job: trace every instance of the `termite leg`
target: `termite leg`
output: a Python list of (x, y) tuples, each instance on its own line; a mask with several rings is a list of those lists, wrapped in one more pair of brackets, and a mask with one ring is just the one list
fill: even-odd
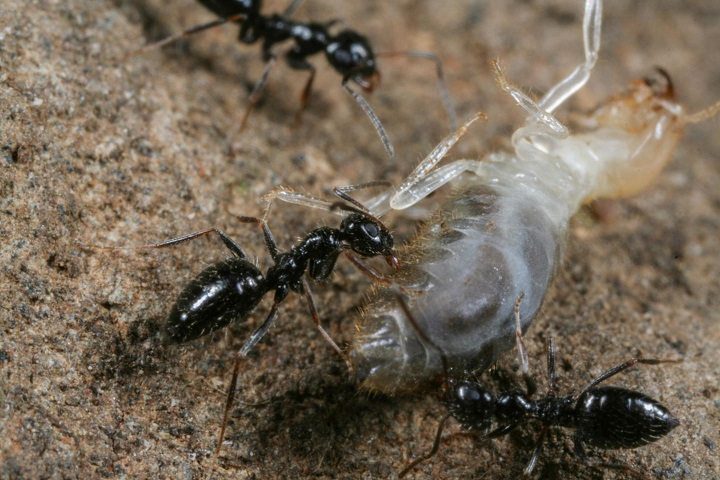
[(549, 132), (558, 137), (563, 138), (569, 135), (567, 127), (563, 124), (554, 116), (543, 108), (519, 88), (513, 85), (508, 81), (501, 68), (499, 61), (495, 60), (492, 64), (494, 71), (496, 81), (501, 88), (512, 97), (516, 104), (526, 111), (531, 117), (534, 120), (547, 128)]
[(433, 169), (447, 154), (452, 147), (460, 140), (470, 126), (478, 119), (487, 119), (483, 112), (478, 112), (456, 131), (443, 139), (416, 167), (402, 183), (390, 200), (390, 207), (399, 210), (408, 208), (465, 171), (480, 171), (481, 162), (474, 160), (459, 160), (434, 170)]
[(583, 24), (583, 37), (585, 60), (580, 64), (565, 78), (550, 89), (538, 103), (539, 107), (550, 114), (587, 83), (591, 72), (597, 60), (600, 47), (602, 16), (602, 0), (586, 0)]
[(518, 351), (518, 356), (521, 372), (526, 385), (526, 392), (529, 398), (535, 393), (537, 389), (534, 381), (529, 373), (529, 363), (527, 351), (523, 338), (520, 307), (525, 293), (521, 292), (516, 299), (513, 310), (514, 311), (515, 325), (515, 331), (516, 347)]
[(554, 340), (551, 335), (547, 340), (546, 350), (547, 348), (547, 370), (549, 389), (549, 394), (552, 396), (557, 396), (558, 390), (558, 382), (556, 370), (556, 348)]

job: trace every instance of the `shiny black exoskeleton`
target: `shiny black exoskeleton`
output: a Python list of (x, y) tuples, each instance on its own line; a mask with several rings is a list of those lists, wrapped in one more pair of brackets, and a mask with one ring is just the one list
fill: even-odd
[(262, 51), (264, 59), (268, 62), (273, 56), (272, 48), (277, 44), (289, 40), (294, 40), (294, 45), (286, 54), (287, 63), (293, 68), (314, 72), (314, 67), (307, 62), (307, 57), (324, 52), (327, 60), (334, 69), (343, 76), (344, 81), (351, 80), (369, 92), (375, 87), (379, 79), (374, 53), (367, 39), (353, 30), (344, 30), (334, 35), (327, 30), (334, 22), (321, 23), (292, 21), (289, 17), (295, 4), (294, 2), (284, 14), (261, 15), (262, 0), (198, 0), (207, 8), (220, 17), (227, 19), (240, 16), (245, 18), (233, 20), (240, 25), (239, 41), (250, 45), (263, 39)]
[(274, 262), (265, 275), (249, 261), (239, 245), (218, 229), (209, 229), (155, 245), (159, 247), (174, 245), (213, 232), (218, 234), (233, 256), (208, 267), (186, 286), (179, 296), (169, 316), (166, 330), (170, 341), (178, 343), (190, 341), (226, 326), (231, 322), (244, 320), (267, 293), (274, 290), (274, 300), (271, 310), (263, 324), (253, 333), (242, 348), (241, 354), (245, 355), (263, 336), (276, 316), (278, 307), (291, 291), (306, 295), (314, 320), (326, 339), (339, 349), (321, 327), (308, 286), (304, 277), (305, 271), (313, 279), (326, 280), (332, 272), (338, 257), (344, 251), (351, 251), (365, 257), (384, 256), (390, 265), (397, 266), (397, 260), (393, 251), (393, 237), (386, 227), (376, 218), (365, 212), (345, 206), (353, 211), (344, 218), (339, 228), (319, 227), (309, 233), (302, 241), (287, 252), (279, 252), (269, 228), (263, 220), (252, 217), (239, 217), (240, 222), (258, 224), (262, 229), (267, 247)]
[[(476, 381), (454, 381), (448, 373), (447, 361), (441, 350), (422, 333), (423, 340), (441, 352), (446, 378), (448, 416), (441, 421), (431, 453), (414, 460), (399, 473), (401, 478), (418, 464), (432, 456), (438, 449), (444, 424), (451, 415), (466, 429), (483, 432), (486, 438), (494, 438), (508, 434), (517, 427), (534, 420), (543, 424), (534, 452), (524, 471), (528, 476), (535, 467), (545, 435), (550, 427), (555, 426), (575, 429), (574, 443), (576, 452), (581, 458), (585, 458), (583, 445), (604, 449), (636, 448), (656, 441), (677, 427), (680, 422), (659, 402), (639, 392), (625, 388), (597, 385), (637, 364), (658, 364), (670, 361), (633, 358), (606, 371), (594, 379), (578, 393), (559, 397), (555, 364), (555, 346), (551, 337), (547, 343), (547, 364), (549, 391), (543, 398), (531, 399), (535, 389), (532, 380), (526, 377), (528, 385), (525, 392), (515, 391), (494, 394)], [(523, 371), (527, 372), (527, 358), (518, 319), (516, 337), (519, 356)], [(411, 315), (404, 299), (398, 295), (398, 299), (406, 314)], [(516, 316), (519, 316), (519, 298), (516, 304)], [(413, 325), (417, 328), (415, 321), (409, 316)], [(621, 468), (632, 471), (628, 466)]]

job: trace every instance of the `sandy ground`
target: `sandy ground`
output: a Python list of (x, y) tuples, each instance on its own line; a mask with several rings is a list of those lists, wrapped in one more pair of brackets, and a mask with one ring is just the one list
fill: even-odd
[[(250, 404), (234, 408), (219, 464), (212, 457), (233, 352), (262, 316), (260, 311), (247, 324), (184, 346), (163, 347), (157, 338), (176, 293), (203, 267), (228, 254), (212, 238), (165, 251), (87, 251), (78, 244), (136, 245), (215, 225), (223, 228), (268, 266), (258, 232), (234, 221), (234, 214), (260, 214), (259, 196), (280, 183), (321, 195), (334, 185), (384, 178), (397, 181), (447, 130), (447, 121), (437, 99), (431, 66), (422, 62), (383, 61), (383, 86), (371, 99), (400, 152), (398, 163), (390, 165), (365, 117), (339, 87), (339, 78), (320, 57), (316, 93), (300, 127), (292, 127), (304, 76), (281, 65), (272, 76), (269, 91), (243, 134), (236, 132), (248, 89), (262, 69), (257, 46), (238, 46), (234, 28), (225, 27), (124, 62), (122, 54), (148, 41), (212, 18), (191, 0), (31, 0), (0, 0), (0, 478), (392, 478), (409, 459), (429, 448), (443, 407), (433, 391), (398, 399), (358, 393), (340, 360), (319, 337), (298, 297), (288, 300), (275, 327), (242, 368), (238, 397)], [(690, 128), (659, 182), (637, 199), (606, 204), (607, 221), (582, 211), (571, 227), (565, 259), (543, 309), (527, 336), (533, 369), (541, 376), (543, 340), (552, 333), (559, 341), (563, 389), (579, 386), (604, 368), (634, 355), (685, 359), (681, 364), (637, 369), (614, 381), (658, 398), (682, 419), (682, 426), (658, 443), (635, 451), (605, 453), (605, 459), (627, 463), (655, 478), (718, 479), (720, 322), (720, 140), (718, 119)], [(308, 0), (298, 17), (320, 19), (341, 18), (373, 39), (376, 50), (431, 49), (444, 57), (448, 80), (462, 119), (481, 108), (491, 120), (474, 128), (452, 156), (475, 156), (503, 146), (523, 116), (495, 86), (487, 61), (498, 56), (514, 82), (543, 92), (581, 59), (579, 1), (454, 1), (442, 6), (427, 0), (344, 2)], [(585, 110), (658, 64), (671, 71), (681, 98), (694, 111), (720, 98), (720, 4), (715, 0), (661, 1), (607, 4), (601, 58), (590, 84), (560, 113)], [(439, 455), (416, 471), (415, 478), (517, 478), (529, 455), (537, 428), (528, 427), (506, 439), (490, 442), (463, 435), (453, 423)], [(315, 287), (321, 314), (334, 337), (346, 344), (353, 335), (352, 317), (369, 283), (342, 260), (330, 284)], [(622, 475), (581, 465), (573, 455), (570, 437), (560, 430), (553, 434), (537, 469), (538, 478), (614, 478)], [(271, 224), (284, 247), (316, 225), (336, 222), (335, 218), (292, 207), (275, 209)], [(414, 221), (396, 216), (389, 219), (401, 238), (413, 230)], [(514, 355), (500, 361), (500, 371), (513, 375)], [(285, 2), (268, 1), (264, 11), (278, 11)]]

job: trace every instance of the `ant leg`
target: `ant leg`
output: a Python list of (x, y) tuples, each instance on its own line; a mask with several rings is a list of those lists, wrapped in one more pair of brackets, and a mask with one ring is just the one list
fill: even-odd
[(529, 476), (535, 468), (538, 459), (541, 452), (543, 443), (546, 435), (549, 429), (549, 426), (544, 426), (541, 431), (536, 441), (536, 444), (531, 457), (528, 463), (523, 471), (523, 476)]
[(300, 99), (301, 105), (295, 116), (295, 123), (300, 124), (302, 114), (307, 107), (311, 93), (316, 73), (315, 67), (306, 60), (306, 53), (297, 47), (296, 47), (286, 53), (286, 59), (291, 68), (298, 70), (306, 70), (310, 72), (309, 76), (302, 91)]
[(143, 249), (164, 248), (177, 245), (214, 232), (218, 235), (225, 245), (233, 254), (239, 258), (245, 258), (246, 256), (239, 245), (220, 229), (213, 227), (208, 229), (184, 235), (160, 242), (131, 247), (119, 247), (95, 245), (86, 245), (94, 249), (113, 250), (129, 248), (136, 249)]
[(530, 115), (533, 120), (544, 126), (554, 135), (561, 138), (567, 137), (569, 134), (568, 128), (549, 112), (544, 109), (535, 101), (526, 94), (520, 89), (509, 83), (502, 70), (499, 62), (496, 60), (492, 62), (495, 73), (495, 78), (500, 88), (510, 95), (516, 103)]
[(248, 103), (241, 121), (239, 131), (243, 131), (246, 125), (248, 119), (254, 107), (259, 101), (264, 90), (265, 89), (270, 72), (276, 63), (276, 56), (270, 52), (266, 52), (266, 63), (262, 74), (260, 78), (256, 83), (248, 98)]
[(475, 120), (488, 118), (482, 113), (478, 112), (456, 131), (443, 139), (415, 168), (396, 191), (390, 200), (390, 207), (399, 210), (408, 208), (464, 171), (479, 171), (481, 162), (473, 160), (459, 160), (436, 170), (432, 171), (435, 166), (446, 156), (449, 151), (462, 137)]
[(456, 109), (445, 80), (443, 65), (441, 60), (434, 52), (420, 51), (390, 51), (388, 52), (378, 52), (375, 57), (389, 57), (387, 58), (402, 56), (410, 58), (417, 58), (429, 60), (435, 63), (435, 68), (436, 72), (438, 92), (443, 106), (447, 113), (450, 126), (450, 131), (456, 131), (458, 122)]
[(436, 433), (434, 442), (431, 450), (426, 454), (422, 456), (415, 459), (405, 466), (402, 471), (398, 473), (398, 478), (402, 478), (408, 473), (415, 467), (419, 464), (433, 457), (437, 452), (439, 448), (441, 441), (441, 437), (444, 426), (447, 421), (450, 417), (450, 414), (447, 414), (440, 422)]
[(584, 62), (580, 64), (565, 78), (549, 90), (538, 103), (539, 107), (547, 112), (551, 113), (570, 97), (586, 84), (590, 77), (591, 72), (598, 58), (601, 40), (602, 8), (602, 0), (586, 0), (583, 23)]
[(353, 370), (352, 365), (348, 357), (336, 343), (322, 325), (321, 322), (307, 279), (303, 278), (303, 288), (304, 288), (309, 310), (317, 328), (323, 337), (345, 362), (351, 373)]
[(620, 463), (613, 463), (592, 461), (587, 455), (583, 446), (582, 440), (580, 436), (576, 434), (573, 439), (574, 445), (574, 454), (586, 465), (593, 468), (603, 468), (607, 469), (620, 470), (641, 479), (646, 480), (650, 478), (641, 472), (627, 465)]
[(279, 252), (276, 242), (272, 233), (270, 229), (265, 220), (256, 217), (236, 216), (237, 220), (242, 223), (254, 223), (260, 227), (263, 233), (265, 243), (268, 250), (273, 260), (277, 260)]
[(573, 396), (573, 401), (577, 401), (582, 395), (595, 386), (616, 375), (638, 364), (656, 365), (664, 363), (678, 363), (682, 360), (672, 359), (654, 359), (632, 358), (632, 359), (617, 365), (607, 370), (594, 379), (578, 393)]
[(239, 352), (239, 356), (246, 357), (249, 352), (263, 337), (267, 332), (277, 316), (279, 304), (278, 302), (274, 302), (268, 315), (262, 324), (254, 331), (243, 345)]
[(301, 106), (295, 116), (295, 121), (298, 125), (301, 120), (301, 116), (307, 107), (312, 90), (312, 88), (316, 73), (315, 67), (308, 63), (310, 74), (308, 78), (301, 94)]
[(517, 423), (505, 425), (494, 430), (485, 435), (485, 438), (490, 439), (499, 437), (508, 434), (515, 429), (518, 425)]
[(236, 355), (236, 357), (232, 375), (230, 384), (228, 388), (226, 400), (223, 414), (223, 418), (217, 444), (214, 455), (217, 458), (221, 449), (228, 420), (229, 415), (234, 399), (241, 359), (241, 355)]
[(281, 15), (281, 17), (287, 19), (293, 16), (296, 11), (300, 8), (304, 2), (304, 0), (292, 0), (292, 1), (286, 8)]
[(129, 52), (124, 56), (125, 60), (133, 56), (145, 53), (151, 50), (162, 47), (186, 37), (217, 27), (229, 22), (234, 22), (246, 19), (248, 17), (243, 14), (237, 14), (224, 18), (220, 18), (206, 23), (193, 26), (177, 34), (169, 36), (158, 41), (150, 43), (144, 46)]

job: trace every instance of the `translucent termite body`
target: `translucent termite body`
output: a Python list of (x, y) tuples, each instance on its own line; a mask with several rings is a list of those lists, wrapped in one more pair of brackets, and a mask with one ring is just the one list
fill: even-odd
[(657, 78), (635, 82), (627, 93), (610, 99), (586, 119), (587, 130), (573, 134), (553, 116), (553, 111), (585, 84), (596, 61), (600, 44), (601, 0), (586, 0), (583, 27), (585, 61), (537, 102), (507, 82), (496, 63), (498, 83), (529, 115), (525, 124), (512, 135), (513, 152), (492, 153), (481, 160), (458, 160), (434, 169), (478, 115), (440, 143), (396, 190), (388, 191), (368, 203), (374, 215), (407, 208), (464, 172), (451, 196), (421, 228), (415, 240), (398, 251), (402, 267), (387, 279), (392, 285), (375, 288), (361, 309), (350, 357), (361, 386), (368, 390), (392, 393), (415, 390), (441, 377), (443, 370), (437, 350), (429, 347), (411, 326), (393, 294), (400, 287), (419, 328), (446, 354), (451, 374), (464, 378), (468, 371), (482, 371), (514, 344), (513, 306), (517, 297), (522, 296), (521, 327), (526, 330), (539, 310), (561, 258), (570, 218), (583, 204), (595, 199), (628, 197), (646, 189), (670, 159), (685, 125), (703, 120), (718, 113), (720, 103), (688, 116), (674, 99), (674, 88), (667, 73), (658, 69)]

